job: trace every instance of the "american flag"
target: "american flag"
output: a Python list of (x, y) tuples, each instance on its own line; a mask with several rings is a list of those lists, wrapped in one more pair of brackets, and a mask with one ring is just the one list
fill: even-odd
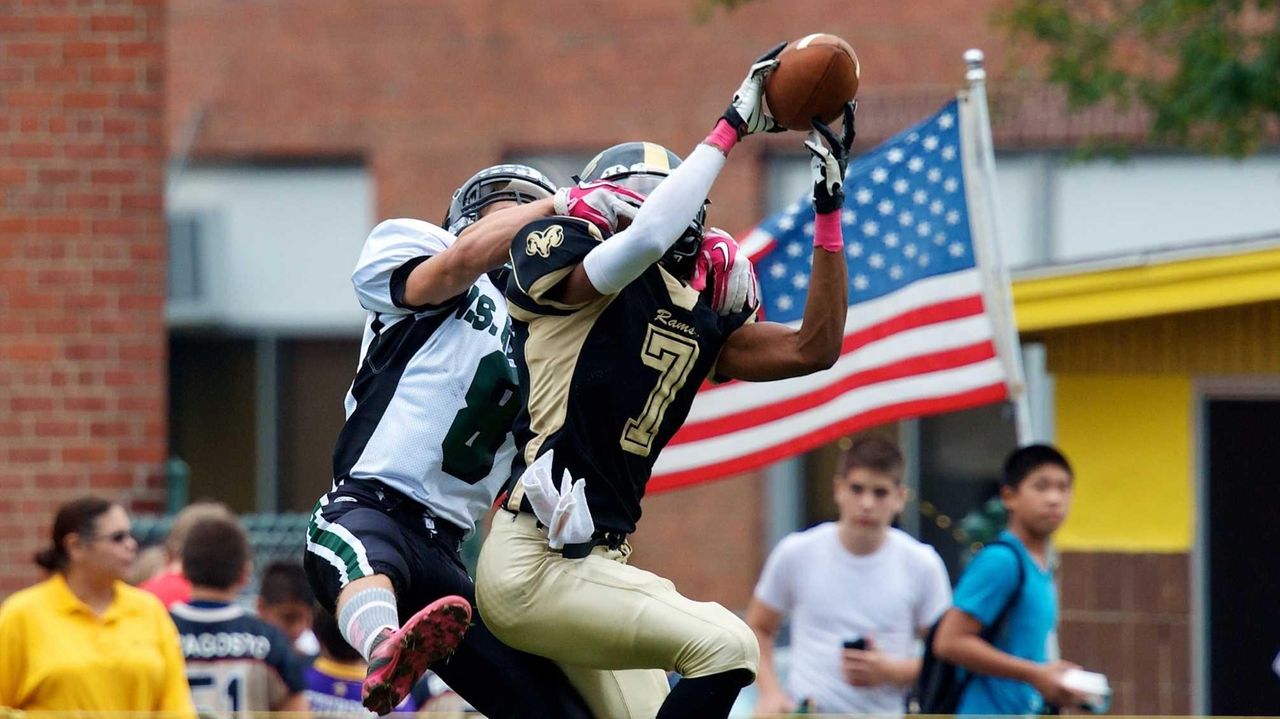
[[(832, 369), (804, 377), (764, 384), (737, 382), (702, 389), (685, 423), (659, 457), (649, 491), (661, 491), (749, 470), (805, 451), (863, 428), (901, 419), (962, 409), (1007, 399), (1006, 374), (995, 349), (993, 323), (984, 310), (982, 275), (977, 263), (967, 203), (958, 101), (952, 101), (933, 115), (851, 162), (846, 178), (846, 201), (842, 216), (849, 281), (849, 308), (841, 357)], [(753, 257), (761, 285), (764, 316), (771, 321), (798, 324), (802, 316), (811, 271), (814, 212), (808, 195), (763, 221), (742, 245), (764, 245)]]

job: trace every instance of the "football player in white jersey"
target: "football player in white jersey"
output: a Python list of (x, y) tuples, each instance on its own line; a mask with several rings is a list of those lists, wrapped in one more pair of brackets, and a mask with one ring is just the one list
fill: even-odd
[[(478, 172), (456, 191), (443, 228), (415, 219), (391, 219), (376, 226), (366, 241), (352, 278), (361, 305), (368, 310), (358, 372), (345, 399), (346, 419), (334, 452), (333, 489), (318, 501), (308, 531), (304, 564), (318, 600), (337, 616), (342, 634), (369, 662), (361, 694), (366, 707), (383, 715), (395, 708), (428, 667), (490, 719), (519, 716), (588, 717), (586, 706), (552, 662), (503, 646), (471, 612), (475, 589), (459, 556), (459, 547), (507, 478), (514, 449), (510, 426), (520, 404), (515, 369), (508, 357), (510, 326), (502, 288), (487, 274), (505, 263), (512, 236), (529, 221), (552, 214), (555, 186), (536, 169), (519, 165), (499, 165)], [(493, 682), (503, 681), (503, 691), (494, 691)]]

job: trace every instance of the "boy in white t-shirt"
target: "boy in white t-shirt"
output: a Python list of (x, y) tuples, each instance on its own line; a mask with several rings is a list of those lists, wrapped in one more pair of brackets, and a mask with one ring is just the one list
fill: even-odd
[[(906, 504), (906, 488), (902, 486), (903, 458), (896, 445), (881, 437), (869, 436), (855, 440), (840, 460), (833, 490), (839, 518), (784, 538), (768, 558), (747, 613), (747, 621), (759, 639), (761, 654), (756, 715), (787, 713), (806, 700), (814, 713), (903, 714), (906, 693), (916, 680), (921, 664), (918, 640), (951, 604), (950, 584), (944, 564), (935, 550), (890, 525)], [(783, 687), (773, 666), (774, 638), (785, 616), (791, 616), (791, 660), (787, 687)]]

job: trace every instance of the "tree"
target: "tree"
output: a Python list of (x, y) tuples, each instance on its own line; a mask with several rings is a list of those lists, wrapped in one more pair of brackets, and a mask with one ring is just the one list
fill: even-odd
[(996, 14), (996, 22), (1008, 28), (1016, 39), (1028, 39), (1044, 50), (1048, 80), (1065, 87), (1071, 106), (1080, 107), (1111, 102), (1122, 108), (1136, 103), (1151, 112), (1151, 140), (1241, 157), (1255, 151), (1270, 128), (1274, 129), (1280, 116), (1280, 5), (1276, 0), (1012, 0), (1009, 6)]

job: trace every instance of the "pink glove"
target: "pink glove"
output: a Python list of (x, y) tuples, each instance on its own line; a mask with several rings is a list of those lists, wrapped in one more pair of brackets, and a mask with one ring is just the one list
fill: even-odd
[(741, 251), (736, 241), (726, 232), (718, 228), (708, 228), (704, 233), (704, 237), (690, 283), (697, 292), (705, 289), (708, 273), (713, 279), (712, 307), (721, 315), (735, 314), (746, 309), (754, 310), (758, 305), (758, 284), (752, 263)]
[(554, 213), (586, 220), (596, 225), (607, 235), (617, 231), (620, 219), (632, 220), (645, 197), (630, 189), (608, 181), (594, 181), (562, 188), (554, 195)]

